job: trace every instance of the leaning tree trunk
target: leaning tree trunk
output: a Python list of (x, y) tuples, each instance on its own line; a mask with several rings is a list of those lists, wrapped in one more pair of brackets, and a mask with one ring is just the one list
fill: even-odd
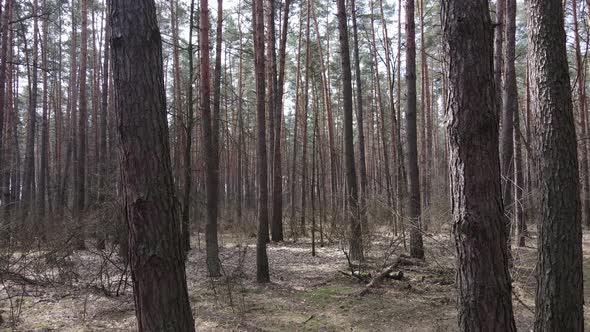
[(516, 331), (512, 308), (511, 289), (501, 193), (498, 141), (498, 117), (495, 111), (495, 91), (493, 83), (492, 50), (493, 32), (487, 0), (479, 0), (468, 2), (457, 0), (442, 1), (442, 15), (444, 44), (448, 67), (449, 94), (447, 98), (450, 113), (448, 132), (450, 153), (453, 221), (453, 230), (457, 253), (457, 280), (459, 307), (458, 322), (461, 331)]
[(156, 17), (155, 1), (136, 0), (112, 1), (111, 17), (112, 29), (111, 42), (115, 98), (121, 147), (120, 151), (121, 167), (129, 231), (129, 257), (133, 280), (135, 302), (139, 331), (195, 331), (188, 295), (184, 262), (180, 239), (180, 229), (178, 205), (176, 201), (170, 161), (161, 39)]
[(581, 211), (579, 194), (577, 148), (566, 48), (566, 34), (564, 30), (564, 14), (560, 0), (528, 0), (527, 5), (527, 29), (529, 38), (528, 51), (531, 78), (530, 83), (533, 136), (533, 148), (536, 182), (539, 197), (538, 250), (535, 331), (584, 331), (584, 326), (582, 262), (583, 256), (582, 252)]

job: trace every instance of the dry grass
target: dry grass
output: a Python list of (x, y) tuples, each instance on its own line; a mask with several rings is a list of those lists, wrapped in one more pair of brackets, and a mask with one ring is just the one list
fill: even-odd
[[(187, 274), (190, 296), (198, 331), (456, 331), (456, 307), (453, 264), (453, 251), (448, 232), (443, 230), (439, 234), (426, 236), (427, 259), (424, 264), (399, 267), (405, 275), (402, 280), (387, 280), (363, 297), (354, 295), (365, 286), (354, 278), (345, 276), (337, 271), (349, 269), (346, 259), (337, 243), (317, 250), (317, 256), (312, 258), (310, 242), (304, 238), (295, 243), (270, 244), (268, 249), (272, 283), (262, 286), (255, 283), (255, 256), (254, 239), (223, 235), (220, 256), (226, 277), (210, 280), (206, 274), (204, 250), (195, 247), (188, 257)], [(1, 290), (0, 310), (5, 321), (9, 318), (10, 304), (5, 299), (7, 291), (21, 295), (14, 299), (23, 307), (15, 331), (134, 331), (136, 326), (130, 284), (123, 287), (119, 296), (107, 296), (96, 287), (94, 277), (100, 263), (96, 257), (87, 253), (75, 253), (72, 258), (79, 279), (76, 283), (45, 286), (27, 285), (24, 289), (9, 281)], [(514, 307), (519, 330), (526, 331), (532, 327), (533, 314), (528, 310), (534, 306), (534, 275), (535, 247), (515, 248), (515, 266), (513, 273), (515, 294)], [(368, 272), (380, 269), (386, 262), (385, 252), (389, 243), (387, 237), (374, 237), (368, 260)], [(590, 234), (584, 233), (586, 280), (590, 282)], [(397, 254), (404, 249), (400, 242)], [(590, 287), (586, 287), (586, 295), (590, 296)], [(585, 312), (590, 319), (590, 310)], [(9, 328), (6, 322), (2, 327)]]

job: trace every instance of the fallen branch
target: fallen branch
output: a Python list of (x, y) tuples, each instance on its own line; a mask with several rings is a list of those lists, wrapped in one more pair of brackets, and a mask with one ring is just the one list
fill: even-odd
[(370, 290), (372, 288), (379, 284), (382, 280), (386, 277), (398, 266), (399, 266), (402, 261), (402, 257), (398, 256), (393, 259), (393, 260), (392, 264), (381, 272), (381, 273), (376, 276), (368, 283), (366, 287), (357, 294), (359, 296), (363, 296), (367, 294)]

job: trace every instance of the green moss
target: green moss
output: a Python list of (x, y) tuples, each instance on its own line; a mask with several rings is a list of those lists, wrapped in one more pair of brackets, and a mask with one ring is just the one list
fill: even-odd
[(322, 287), (306, 292), (297, 293), (296, 297), (301, 300), (308, 302), (308, 304), (315, 305), (322, 307), (329, 303), (334, 301), (338, 298), (346, 296), (353, 292), (355, 290), (351, 287), (343, 286), (332, 285), (334, 286), (328, 286)]

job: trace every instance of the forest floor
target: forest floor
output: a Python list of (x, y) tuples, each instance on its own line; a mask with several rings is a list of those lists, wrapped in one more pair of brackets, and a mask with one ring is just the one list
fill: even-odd
[[(199, 250), (196, 243), (188, 258), (187, 275), (190, 297), (198, 331), (455, 331), (457, 326), (456, 295), (454, 286), (453, 251), (449, 233), (425, 236), (426, 259), (422, 264), (403, 264), (394, 270), (404, 272), (401, 280), (386, 279), (363, 296), (358, 293), (367, 286), (351, 275), (346, 257), (337, 243), (317, 248), (317, 255), (312, 258), (310, 240), (268, 245), (268, 252), (272, 283), (265, 285), (255, 284), (255, 250), (253, 238), (238, 238), (227, 235), (222, 236), (220, 254), (225, 277), (213, 280), (207, 277), (204, 249)], [(109, 255), (100, 255), (87, 252), (74, 252), (68, 260), (70, 268), (45, 271), (34, 278), (19, 281), (14, 278), (2, 278), (0, 286), (0, 313), (4, 321), (0, 330), (35, 331), (135, 331), (136, 327), (132, 292), (129, 283), (118, 269), (123, 268)], [(514, 281), (514, 308), (518, 330), (523, 331), (531, 330), (533, 321), (534, 293), (535, 239), (528, 239), (527, 248), (514, 248), (515, 267), (512, 272)], [(379, 271), (390, 262), (394, 254), (386, 238), (377, 238), (372, 240), (367, 260), (369, 272)], [(590, 299), (590, 232), (584, 232), (585, 298)], [(586, 307), (586, 320), (590, 321), (590, 308)], [(11, 319), (17, 323), (10, 327)]]

